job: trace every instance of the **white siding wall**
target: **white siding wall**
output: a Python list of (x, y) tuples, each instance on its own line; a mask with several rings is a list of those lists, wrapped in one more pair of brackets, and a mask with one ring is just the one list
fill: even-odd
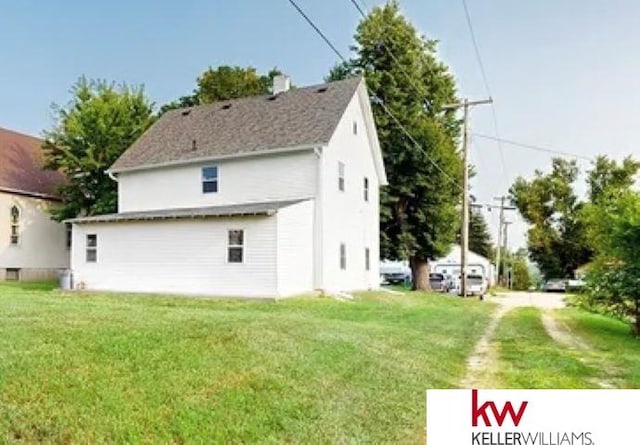
[[(35, 198), (0, 192), (0, 279), (4, 279), (4, 269), (9, 268), (21, 268), (21, 278), (26, 279), (48, 278), (55, 276), (56, 270), (67, 268), (69, 264), (69, 252), (66, 247), (66, 232), (65, 225), (52, 221), (47, 211), (50, 201)], [(20, 209), (20, 236), (18, 245), (10, 245), (10, 209), (15, 203)]]
[(277, 215), (277, 232), (278, 254), (277, 260), (278, 278), (278, 290), (280, 295), (293, 295), (313, 291), (314, 287), (313, 279), (314, 261), (313, 234), (314, 226), (313, 222), (314, 216), (314, 200), (309, 200), (299, 204), (280, 209)]
[[(321, 220), (322, 230), (320, 244), (322, 268), (321, 287), (329, 291), (346, 291), (379, 288), (379, 185), (371, 153), (359, 96), (355, 95), (342, 118), (330, 143), (323, 151), (320, 169), (322, 170), (322, 182), (320, 186)], [(338, 162), (345, 163), (345, 192), (338, 190)], [(347, 263), (346, 270), (340, 270), (340, 243), (346, 243)], [(369, 201), (365, 203), (363, 195), (363, 183), (366, 176), (369, 181)], [(368, 246), (370, 250), (370, 271), (365, 271), (365, 250)], [(353, 131), (354, 121), (357, 126), (357, 135)]]
[[(315, 165), (316, 157), (312, 149), (284, 154), (236, 159), (223, 160), (198, 164), (124, 173), (118, 174), (119, 190), (119, 212), (209, 206), (314, 197), (315, 191), (316, 169)], [(202, 193), (201, 176), (201, 167), (217, 164), (219, 173), (219, 188), (217, 193)]]
[[(76, 288), (81, 284), (90, 290), (100, 290), (204, 295), (239, 296), (272, 296), (277, 294), (276, 253), (276, 217), (223, 218), (217, 219), (74, 225), (72, 264)], [(227, 263), (227, 231), (231, 229), (245, 229), (245, 260), (243, 264)], [(98, 234), (98, 263), (86, 263), (86, 234)]]

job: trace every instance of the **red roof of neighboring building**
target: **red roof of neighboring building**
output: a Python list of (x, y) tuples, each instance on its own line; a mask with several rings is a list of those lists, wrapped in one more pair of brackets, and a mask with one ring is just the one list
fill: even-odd
[(42, 139), (0, 128), (0, 191), (12, 192), (21, 194), (54, 198), (56, 197), (56, 187), (64, 182), (64, 176), (58, 172), (43, 169), (44, 155), (41, 147), (43, 143)]

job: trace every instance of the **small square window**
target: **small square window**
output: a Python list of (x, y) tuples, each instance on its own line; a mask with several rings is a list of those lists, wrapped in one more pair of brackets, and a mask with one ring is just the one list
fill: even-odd
[(202, 167), (202, 189), (203, 193), (218, 193), (218, 166), (210, 166), (208, 167)]
[(5, 271), (5, 280), (8, 281), (19, 281), (20, 279), (20, 269), (16, 268), (7, 268)]
[(346, 270), (347, 265), (346, 250), (346, 246), (343, 242), (340, 245), (340, 269), (345, 270)]
[(345, 191), (345, 165), (343, 162), (339, 162), (338, 165), (338, 182), (339, 190), (341, 191)]

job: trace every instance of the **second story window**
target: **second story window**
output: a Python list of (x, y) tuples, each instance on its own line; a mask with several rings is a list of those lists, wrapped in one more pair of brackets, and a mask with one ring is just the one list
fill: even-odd
[(97, 262), (97, 234), (86, 234), (86, 262)]
[(358, 125), (357, 121), (353, 121), (353, 134), (356, 135), (358, 134)]
[(364, 201), (368, 202), (369, 200), (369, 181), (367, 177), (364, 177), (363, 185), (363, 189)]
[(345, 270), (346, 270), (347, 265), (346, 250), (346, 244), (341, 242), (340, 247), (340, 259), (339, 257), (340, 265), (340, 269)]
[(202, 193), (218, 193), (218, 166), (210, 166), (208, 167), (202, 167)]
[(340, 191), (345, 191), (345, 165), (343, 162), (339, 162), (338, 165), (338, 187)]
[(10, 208), (10, 243), (13, 245), (17, 245), (19, 242), (19, 235), (20, 213), (20, 209), (15, 205)]

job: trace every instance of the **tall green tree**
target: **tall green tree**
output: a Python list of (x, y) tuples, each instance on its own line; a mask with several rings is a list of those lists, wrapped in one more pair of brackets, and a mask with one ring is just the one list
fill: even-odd
[(631, 318), (633, 330), (636, 336), (640, 336), (640, 257), (637, 250), (640, 245), (640, 193), (625, 189), (619, 188), (617, 193), (608, 199), (599, 200), (587, 206), (584, 213), (588, 222), (589, 234), (595, 246), (596, 258), (590, 269), (588, 276), (588, 302), (591, 307), (603, 307), (608, 311), (627, 319)]
[(481, 212), (472, 210), (470, 213), (469, 226), (469, 249), (478, 254), (490, 259), (493, 255), (493, 251), (492, 240), (486, 220)]
[(196, 87), (192, 94), (183, 96), (176, 100), (161, 107), (159, 115), (172, 109), (211, 103), (218, 101), (268, 94), (270, 94), (274, 76), (282, 74), (276, 67), (265, 74), (259, 74), (255, 68), (222, 65), (214, 69), (210, 67), (199, 76), (196, 82)]
[(640, 169), (640, 163), (629, 156), (619, 163), (605, 156), (598, 156), (594, 162), (592, 170), (588, 172), (587, 181), (589, 188), (589, 194), (590, 202), (595, 204), (613, 197), (621, 192), (625, 192), (634, 184), (637, 174)]
[(552, 171), (546, 174), (537, 170), (533, 179), (528, 181), (519, 177), (510, 189), (511, 200), (523, 217), (530, 225), (528, 232), (528, 247), (530, 258), (537, 263), (546, 279), (572, 277), (575, 269), (589, 261), (592, 255), (581, 214), (582, 203), (578, 199), (573, 187), (579, 173), (576, 162), (557, 158), (552, 160)]
[(532, 283), (529, 271), (529, 267), (526, 256), (526, 252), (515, 252), (517, 253), (510, 257), (510, 267), (512, 274), (512, 288), (516, 290), (528, 290)]
[(44, 133), (45, 141), (43, 147), (46, 159), (46, 168), (60, 171), (68, 177), (66, 183), (60, 187), (59, 192), (62, 199), (62, 205), (52, 208), (52, 217), (59, 221), (81, 215), (93, 215), (113, 212), (117, 211), (117, 184), (105, 174), (105, 170), (149, 127), (153, 120), (152, 105), (145, 95), (142, 87), (117, 86), (103, 81), (88, 80), (83, 77), (78, 80), (71, 90), (73, 97), (69, 104), (64, 107), (53, 105), (56, 122), (52, 129)]
[[(461, 191), (462, 162), (456, 147), (459, 134), (459, 124), (452, 111), (443, 111), (442, 105), (456, 101), (455, 81), (447, 66), (436, 58), (436, 41), (423, 38), (401, 13), (397, 1), (392, 1), (383, 6), (375, 8), (357, 27), (352, 59), (333, 68), (327, 77), (328, 80), (337, 80), (357, 73), (365, 75), (371, 96), (375, 98), (372, 106), (390, 185), (383, 188), (381, 196), (381, 252), (384, 257), (392, 259), (409, 259), (416, 289), (428, 289), (428, 261), (444, 255), (455, 241), (459, 225), (459, 207)], [(407, 136), (385, 108), (395, 116), (412, 137)]]

